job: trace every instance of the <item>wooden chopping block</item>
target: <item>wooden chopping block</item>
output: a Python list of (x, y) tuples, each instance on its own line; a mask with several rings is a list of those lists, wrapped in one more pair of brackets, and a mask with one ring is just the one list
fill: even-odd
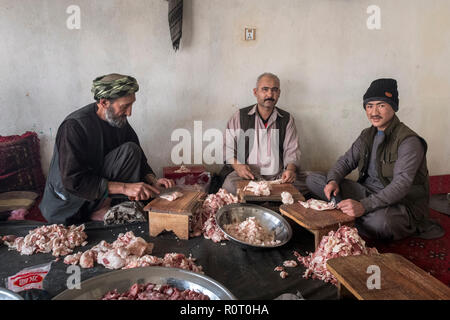
[(282, 202), (281, 193), (284, 192), (289, 192), (292, 196), (295, 201), (305, 201), (304, 197), (299, 190), (295, 188), (293, 184), (285, 183), (287, 184), (272, 184), (271, 194), (268, 196), (257, 196), (252, 192), (247, 190), (243, 192), (243, 190), (248, 184), (251, 180), (241, 180), (237, 182), (237, 193), (239, 202), (244, 203), (248, 201), (267, 202)]
[(284, 205), (280, 206), (280, 211), (282, 214), (287, 216), (306, 229), (313, 233), (315, 238), (315, 248), (317, 249), (323, 236), (328, 234), (330, 231), (334, 231), (338, 229), (340, 225), (344, 225), (353, 226), (354, 222), (354, 218), (345, 214), (341, 211), (336, 209), (334, 210), (328, 210), (320, 211), (309, 208), (305, 208), (296, 201), (293, 205)]
[[(384, 254), (364, 255), (341, 257), (327, 260), (327, 269), (336, 277), (339, 282), (338, 288), (345, 289), (355, 296), (358, 300), (450, 300), (450, 288), (405, 258), (397, 254), (389, 253)], [(379, 268), (379, 289), (375, 287), (372, 280), (368, 281), (369, 278), (376, 274), (372, 271), (368, 272), (369, 266), (375, 266)]]
[(29, 209), (35, 203), (35, 199), (39, 196), (37, 193), (28, 191), (9, 191), (11, 192), (0, 193), (0, 212), (5, 211), (10, 211), (22, 208)]
[(171, 231), (176, 234), (178, 238), (185, 240), (189, 239), (189, 235), (191, 227), (191, 218), (206, 196), (204, 192), (186, 190), (182, 190), (183, 196), (173, 201), (169, 201), (161, 198), (157, 198), (150, 202), (143, 210), (148, 211), (150, 237), (151, 236), (157, 237), (162, 231)]

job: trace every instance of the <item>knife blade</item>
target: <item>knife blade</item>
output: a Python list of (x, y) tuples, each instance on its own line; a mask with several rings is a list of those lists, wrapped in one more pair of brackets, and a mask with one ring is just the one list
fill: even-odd
[(167, 195), (172, 193), (176, 191), (181, 191), (181, 188), (178, 186), (173, 186), (175, 187), (167, 188), (168, 189), (162, 188), (157, 188), (160, 190), (160, 194), (155, 196), (158, 198), (162, 196), (163, 195)]
[(258, 173), (254, 173), (252, 172), (253, 175), (255, 179), (253, 180), (258, 181), (264, 181), (265, 179)]
[(145, 210), (144, 211), (144, 206), (141, 202), (137, 200), (133, 200), (133, 202), (135, 209), (137, 209), (139, 211), (144, 212)]
[(331, 193), (330, 196), (330, 203), (332, 203), (335, 207), (337, 204), (336, 197), (332, 194), (334, 193)]

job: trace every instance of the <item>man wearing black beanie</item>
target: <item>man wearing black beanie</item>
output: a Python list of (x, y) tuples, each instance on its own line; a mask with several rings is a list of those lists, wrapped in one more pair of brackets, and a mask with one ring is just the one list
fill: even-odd
[[(429, 178), (426, 160), (427, 142), (400, 121), (396, 115), (399, 105), (397, 82), (393, 79), (379, 79), (372, 82), (363, 97), (363, 107), (372, 126), (364, 130), (346, 153), (340, 157), (332, 169), (325, 175), (315, 173), (308, 176), (306, 181), (308, 187), (315, 195), (324, 200), (329, 200), (332, 196), (336, 197), (337, 207), (346, 214), (355, 217), (355, 225), (361, 235), (371, 239), (396, 240), (411, 236), (416, 236), (427, 239), (441, 237), (445, 230), (436, 222), (429, 219)], [(356, 168), (360, 171), (357, 182), (344, 178)]]

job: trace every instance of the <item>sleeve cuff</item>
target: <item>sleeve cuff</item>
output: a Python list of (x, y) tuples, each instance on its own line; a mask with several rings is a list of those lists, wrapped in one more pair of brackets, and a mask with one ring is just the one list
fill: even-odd
[(330, 181), (334, 181), (333, 180), (337, 182), (337, 184), (340, 184), (342, 181), (342, 179), (332, 174), (328, 174), (327, 177), (327, 181), (326, 179), (327, 185)]
[(375, 209), (371, 204), (371, 202), (369, 198), (367, 197), (368, 198), (364, 198), (359, 201), (363, 206), (365, 210), (366, 213), (369, 212), (373, 211)]

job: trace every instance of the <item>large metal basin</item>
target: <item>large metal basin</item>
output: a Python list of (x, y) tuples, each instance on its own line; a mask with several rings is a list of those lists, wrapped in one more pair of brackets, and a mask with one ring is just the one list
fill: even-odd
[(182, 290), (190, 289), (204, 294), (209, 296), (211, 300), (234, 300), (236, 299), (231, 292), (222, 285), (211, 278), (204, 275), (181, 269), (176, 268), (158, 267), (145, 267), (141, 268), (137, 268), (114, 271), (86, 280), (81, 283), (81, 289), (66, 290), (53, 298), (53, 300), (99, 300), (109, 291), (116, 289), (120, 292), (126, 292), (134, 283), (145, 284), (143, 283), (166, 284)]
[(13, 292), (5, 288), (0, 288), (0, 300), (24, 300), (21, 296), (16, 293)]
[[(274, 248), (285, 245), (292, 237), (292, 229), (288, 222), (280, 215), (271, 210), (254, 204), (237, 203), (226, 205), (219, 209), (215, 217), (217, 225), (226, 235), (229, 239), (237, 244), (246, 248), (257, 248), (255, 249)], [(224, 225), (234, 223), (240, 223), (250, 217), (256, 217), (260, 224), (271, 232), (274, 232), (275, 236), (275, 240), (279, 240), (280, 243), (273, 245), (256, 245), (245, 242), (232, 236), (225, 231)]]

